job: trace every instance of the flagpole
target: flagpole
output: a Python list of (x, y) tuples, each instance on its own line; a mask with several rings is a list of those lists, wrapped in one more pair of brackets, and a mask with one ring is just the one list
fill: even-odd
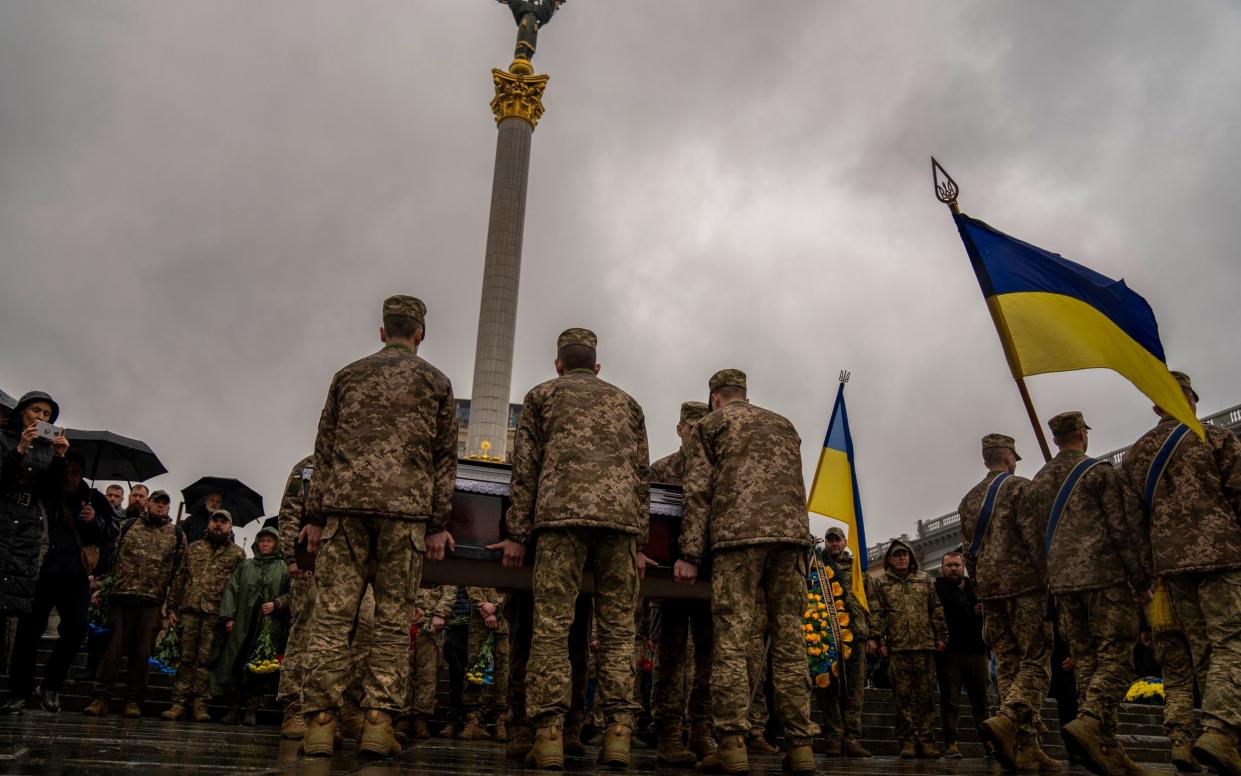
[[(1007, 323), (999, 306), (988, 298), (987, 307), (997, 332), (1011, 374), (1016, 383), (1041, 451), (1045, 461), (1050, 461), (1052, 456), (1023, 376)], [(943, 167), (932, 157), (933, 182), (935, 187), (937, 199), (946, 205), (954, 217), (961, 214), (957, 199), (960, 188)]]

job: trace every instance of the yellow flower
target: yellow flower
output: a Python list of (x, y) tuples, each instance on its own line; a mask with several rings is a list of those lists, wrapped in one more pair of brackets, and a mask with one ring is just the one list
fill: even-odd
[(841, 585), (837, 582), (833, 582), (831, 587), (833, 596), (836, 597), (841, 597), (843, 594), (843, 589)]
[(840, 613), (837, 618), (839, 625), (843, 628), (849, 626), (849, 617), (847, 613)]
[(816, 608), (820, 611), (826, 611), (827, 607), (825, 603), (818, 603)]
[(841, 600), (837, 600), (835, 603), (836, 609), (841, 612), (845, 612), (845, 603)]
[(803, 617), (805, 619), (810, 619), (812, 615), (812, 611), (808, 609), (804, 612)]
[(828, 687), (830, 683), (830, 675), (826, 673), (816, 675), (815, 680), (816, 687), (824, 688)]
[(808, 623), (807, 624), (803, 626), (803, 630), (808, 633), (814, 630), (814, 626)]
[(842, 649), (842, 653), (845, 660), (849, 659), (852, 653), (852, 648), (847, 644), (845, 644)]

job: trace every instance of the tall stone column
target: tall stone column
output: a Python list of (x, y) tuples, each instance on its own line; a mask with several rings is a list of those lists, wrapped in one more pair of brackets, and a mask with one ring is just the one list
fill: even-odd
[(466, 456), (504, 460), (507, 444), (508, 413), (530, 152), (533, 131), (543, 113), (541, 98), (548, 79), (546, 75), (533, 75), (528, 60), (514, 60), (509, 71), (492, 70), (496, 94), (491, 104), (497, 123), (498, 131), (470, 414), (466, 451)]

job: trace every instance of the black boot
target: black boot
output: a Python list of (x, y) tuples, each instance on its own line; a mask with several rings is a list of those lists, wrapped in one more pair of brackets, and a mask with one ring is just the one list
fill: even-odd
[(225, 716), (220, 720), (221, 724), (230, 725), (240, 725), (242, 721), (242, 710), (240, 706), (236, 705), (231, 705)]

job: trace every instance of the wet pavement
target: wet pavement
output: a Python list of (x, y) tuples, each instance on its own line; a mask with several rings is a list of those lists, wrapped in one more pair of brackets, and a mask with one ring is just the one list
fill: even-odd
[[(18, 716), (0, 717), (0, 774), (55, 776), (62, 774), (89, 774), (96, 776), (125, 773), (192, 774), (314, 774), (320, 776), (355, 774), (373, 776), (405, 774), (498, 774), (523, 773), (523, 769), (504, 759), (503, 746), (489, 742), (464, 742), (440, 739), (419, 742), (391, 761), (362, 760), (351, 745), (331, 760), (305, 760), (299, 756), (297, 742), (281, 741), (275, 727), (240, 728), (216, 724), (172, 723), (153, 718), (128, 720), (115, 716), (97, 720), (72, 713), (51, 714), (32, 710)], [(886, 757), (846, 761), (819, 757), (820, 772), (868, 776), (937, 776), (944, 774), (979, 776), (1001, 773), (992, 761), (979, 759), (924, 761), (903, 761)], [(694, 771), (657, 766), (653, 750), (636, 751), (632, 774), (688, 774)], [(779, 756), (751, 759), (751, 774), (775, 776), (781, 772)], [(616, 773), (597, 768), (591, 759), (569, 759), (568, 770), (575, 773)], [(1151, 774), (1174, 774), (1169, 765), (1151, 766)], [(1075, 767), (1064, 773), (1084, 776), (1089, 772)]]

